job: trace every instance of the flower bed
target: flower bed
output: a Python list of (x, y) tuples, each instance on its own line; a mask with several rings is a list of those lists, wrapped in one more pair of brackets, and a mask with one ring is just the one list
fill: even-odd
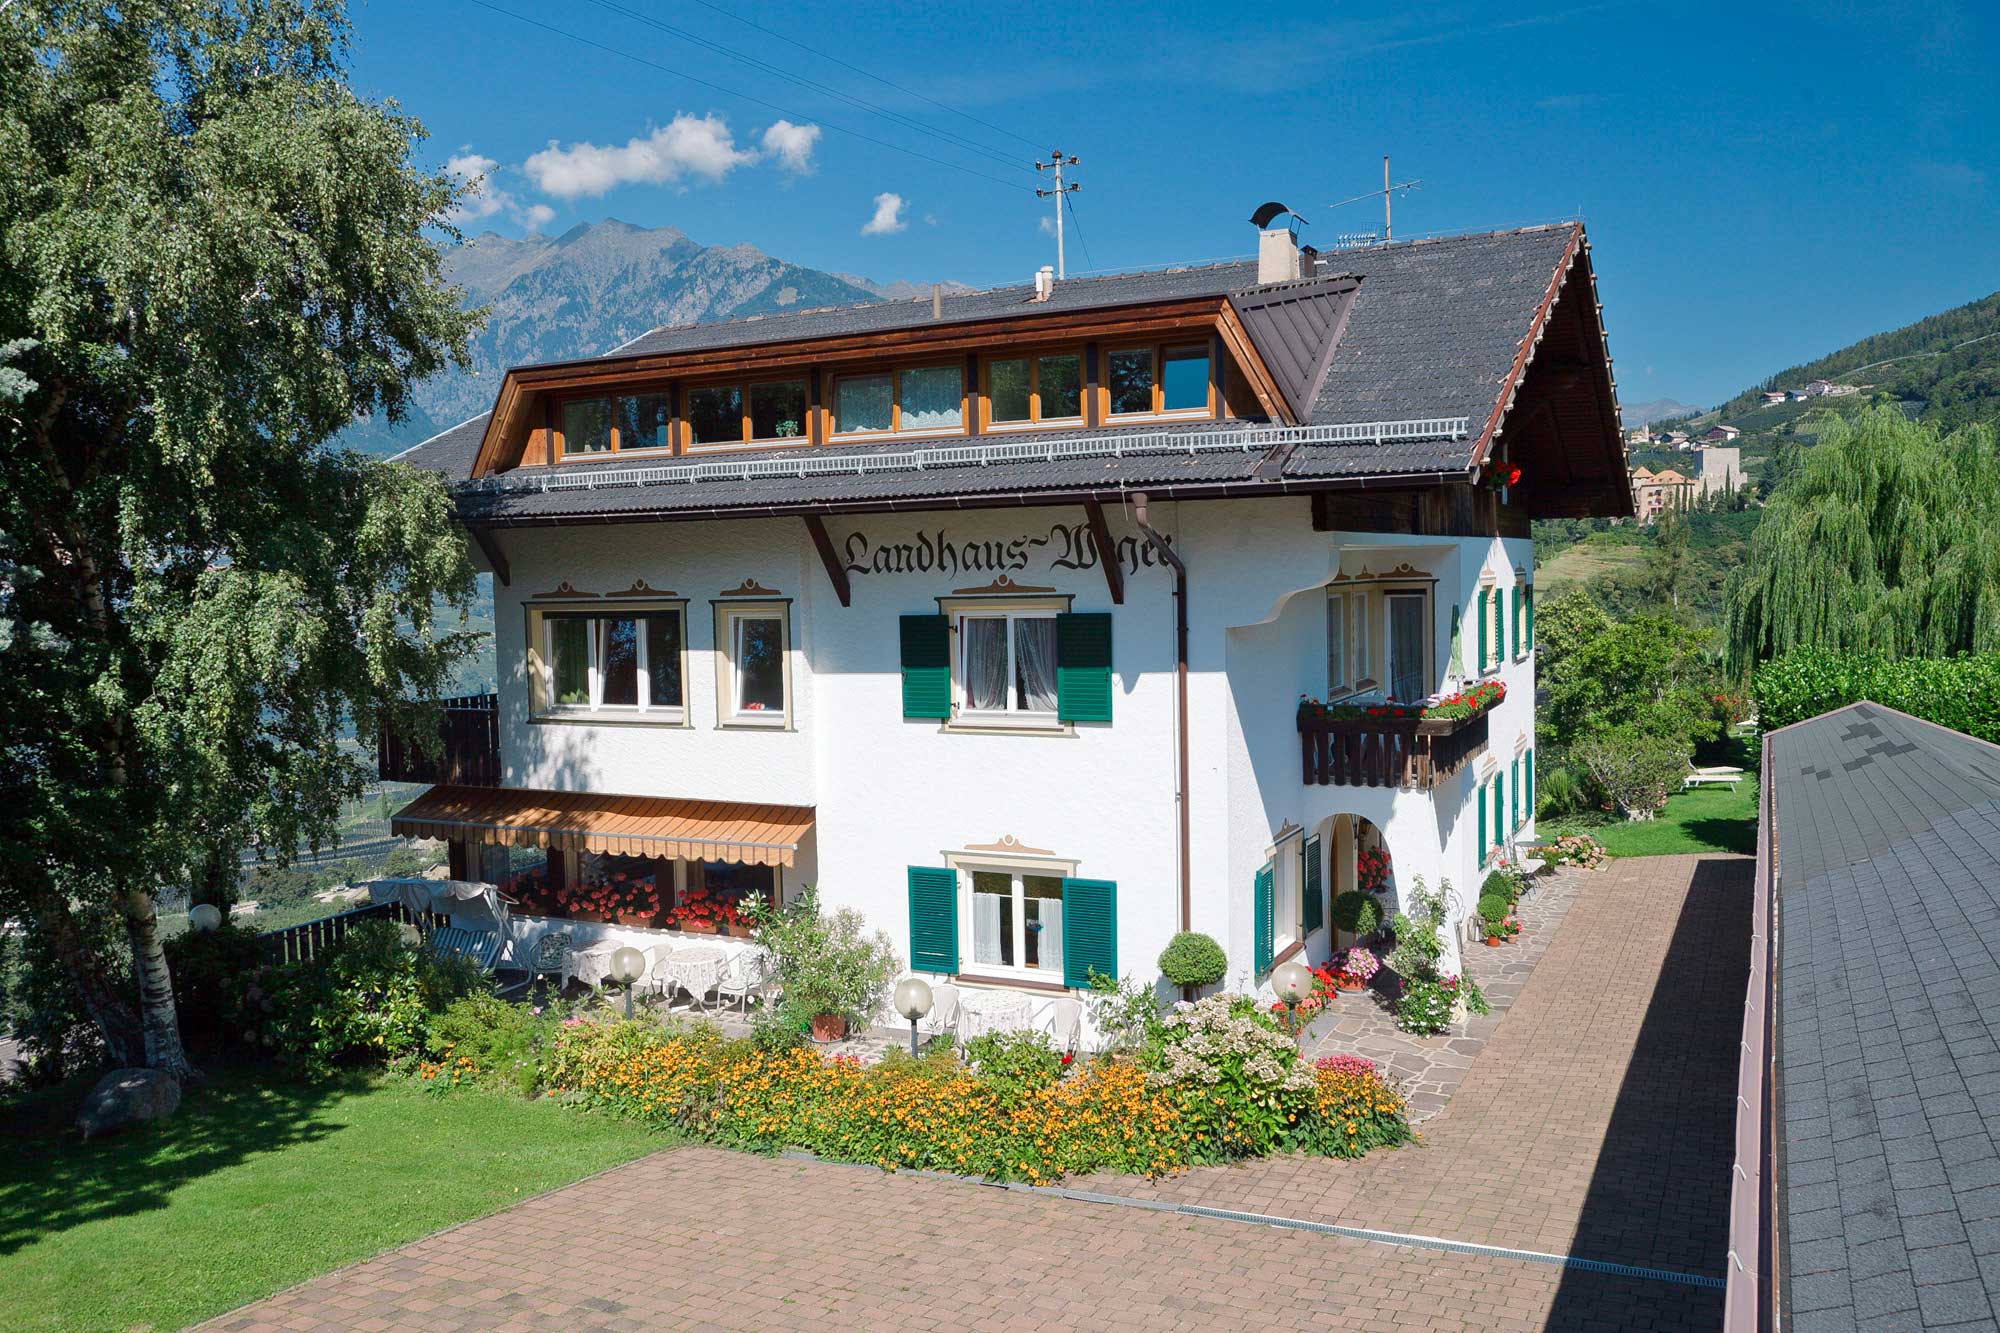
[[(1293, 1150), (1348, 1157), (1410, 1140), (1401, 1097), (1371, 1068), (1306, 1065), (1287, 1035), (1244, 997), (1218, 996), (1179, 1006), (1153, 1025), (1154, 1036), (1140, 1052), (1076, 1063), (995, 1048), (970, 1064), (952, 1050), (915, 1059), (897, 1054), (872, 1067), (804, 1047), (775, 1051), (725, 1039), (706, 1025), (672, 1032), (648, 1024), (573, 1020), (557, 1034), (544, 1071), (543, 1086), (583, 1107), (631, 1116), (723, 1145), (766, 1152), (800, 1148), (831, 1159), (1041, 1183), (1101, 1169), (1158, 1176), (1201, 1163)], [(458, 1081), (458, 1069), (448, 1057), (427, 1068), (431, 1080)]]
[(1377, 704), (1327, 704), (1303, 695), (1298, 706), (1300, 718), (1330, 721), (1456, 721), (1476, 718), (1488, 712), (1505, 699), (1505, 684), (1493, 679), (1421, 704), (1403, 704), (1388, 702)]

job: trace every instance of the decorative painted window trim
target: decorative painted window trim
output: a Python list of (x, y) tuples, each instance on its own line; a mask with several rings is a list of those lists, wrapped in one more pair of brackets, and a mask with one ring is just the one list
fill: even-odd
[[(686, 599), (670, 597), (640, 599), (618, 594), (602, 599), (590, 594), (577, 594), (592, 597), (589, 601), (536, 600), (523, 606), (531, 721), (537, 723), (577, 723), (684, 727), (691, 724), (688, 704), (689, 654)], [(629, 619), (641, 622), (669, 618), (677, 622), (680, 698), (677, 704), (655, 704), (651, 699), (651, 636), (643, 627), (637, 632), (635, 670), (636, 705), (602, 703), (605, 681), (602, 659), (606, 644), (604, 622)], [(564, 621), (584, 623), (588, 704), (555, 703), (555, 627)]]
[[(773, 730), (789, 729), (792, 725), (794, 705), (792, 649), (789, 599), (749, 600), (712, 601), (715, 621), (714, 656), (718, 729)], [(739, 707), (739, 673), (736, 659), (739, 628), (744, 622), (775, 619), (779, 622), (783, 709), (744, 709)]]
[(1061, 969), (981, 961), (977, 958), (975, 872), (1005, 873), (1012, 878), (1011, 942), (1016, 959), (1024, 958), (1029, 931), (1023, 914), (1026, 877), (1063, 880), (1075, 879), (1079, 862), (1072, 858), (1015, 851), (981, 851), (970, 849), (944, 853), (944, 862), (956, 878), (958, 949), (957, 981), (998, 987), (1029, 986), (1066, 990)]

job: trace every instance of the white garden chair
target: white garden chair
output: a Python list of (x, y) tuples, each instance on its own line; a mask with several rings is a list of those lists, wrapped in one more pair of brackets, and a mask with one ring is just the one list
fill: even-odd
[(716, 989), (719, 1000), (725, 1006), (734, 1000), (740, 1012), (747, 1014), (748, 1004), (753, 997), (761, 998), (769, 983), (772, 970), (770, 956), (760, 949), (746, 949), (737, 952), (727, 961)]
[(946, 983), (932, 985), (933, 1004), (930, 1012), (918, 1021), (917, 1027), (920, 1034), (930, 1037), (949, 1034), (956, 1036), (959, 1016), (959, 991), (956, 986)]
[(1080, 1033), (1083, 1006), (1076, 998), (1064, 997), (1051, 1001), (1045, 1009), (1042, 1017), (1047, 1026), (1053, 1047), (1060, 1054), (1068, 1054), (1076, 1049)]

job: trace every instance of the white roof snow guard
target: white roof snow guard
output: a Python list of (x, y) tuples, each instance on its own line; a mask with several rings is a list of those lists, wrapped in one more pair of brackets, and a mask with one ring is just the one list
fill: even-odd
[(745, 460), (724, 459), (616, 469), (600, 467), (510, 472), (476, 482), (476, 488), (499, 491), (559, 491), (824, 475), (852, 475), (1032, 461), (1153, 454), (1262, 451), (1281, 446), (1459, 439), (1468, 436), (1468, 418), (1460, 416), (1377, 422), (1199, 431), (1120, 431), (1039, 441), (990, 441), (885, 452), (840, 449)]

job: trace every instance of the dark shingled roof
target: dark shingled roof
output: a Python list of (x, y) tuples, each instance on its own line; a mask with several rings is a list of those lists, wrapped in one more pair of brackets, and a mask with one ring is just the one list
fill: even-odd
[(1804, 1329), (1993, 1327), (2000, 1322), (2000, 748), (1871, 703), (1862, 703), (1771, 733), (1768, 750), (1778, 873), (1777, 1112), (1780, 1117), (1776, 1223), (1786, 1319)]
[[(539, 521), (562, 515), (697, 512), (728, 508), (972, 496), (1191, 482), (1281, 485), (1290, 479), (1441, 474), (1466, 469), (1576, 228), (1564, 225), (1362, 248), (1322, 256), (1320, 280), (1258, 287), (1254, 262), (1068, 280), (1044, 303), (1032, 303), (1026, 287), (945, 296), (946, 323), (1103, 308), (1182, 297), (1229, 296), (1255, 305), (1289, 289), (1336, 288), (1324, 278), (1345, 274), (1359, 282), (1345, 318), (1310, 321), (1339, 336), (1326, 365), (1294, 364), (1291, 387), (1314, 393), (1305, 424), (1326, 425), (1464, 417), (1467, 437), (1417, 443), (1361, 441), (1298, 447), (1282, 465), (1253, 475), (1259, 454), (1160, 455), (1022, 462), (846, 476), (780, 477), (539, 492), (471, 489), (461, 499), (466, 518)], [(929, 299), (797, 312), (654, 331), (619, 349), (610, 359), (934, 326)], [(403, 461), (460, 478), (468, 477), (486, 419), (481, 416), (401, 454)], [(1198, 430), (1249, 429), (1257, 423), (1200, 422)], [(1062, 441), (1099, 433), (1080, 430), (1030, 437)], [(787, 456), (792, 450), (731, 455), (746, 460)], [(905, 453), (923, 443), (903, 440), (879, 448)], [(864, 446), (841, 446), (842, 455), (861, 455)], [(519, 479), (540, 469), (521, 468), (508, 475)]]

